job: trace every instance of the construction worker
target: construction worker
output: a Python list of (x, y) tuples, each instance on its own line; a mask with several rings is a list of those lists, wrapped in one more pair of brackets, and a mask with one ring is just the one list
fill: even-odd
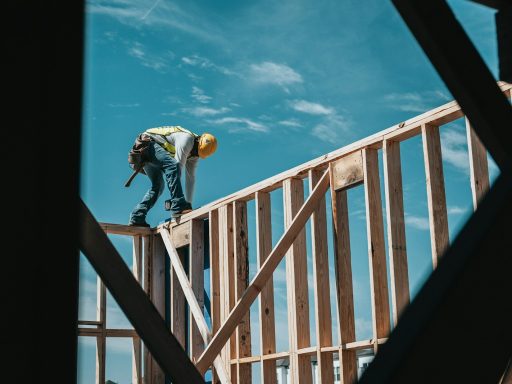
[[(164, 177), (171, 196), (169, 209), (173, 218), (192, 211), (192, 201), (194, 190), (196, 169), (199, 158), (205, 158), (213, 154), (217, 147), (217, 140), (212, 134), (206, 133), (198, 135), (180, 126), (163, 126), (148, 129), (140, 135), (149, 141), (146, 159), (143, 168), (144, 173), (148, 176), (151, 182), (151, 186), (144, 196), (142, 200), (133, 210), (130, 216), (129, 225), (149, 227), (146, 218), (147, 213), (155, 204), (159, 196), (164, 192)], [(185, 171), (185, 195), (181, 183), (181, 173)]]

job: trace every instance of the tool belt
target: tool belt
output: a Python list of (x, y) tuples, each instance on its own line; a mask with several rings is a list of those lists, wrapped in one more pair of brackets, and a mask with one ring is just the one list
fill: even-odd
[(153, 141), (151, 137), (144, 133), (140, 133), (137, 137), (131, 149), (128, 154), (128, 162), (130, 166), (134, 171), (130, 177), (126, 182), (124, 187), (129, 187), (132, 181), (139, 172), (145, 174), (143, 167), (148, 160), (148, 151), (150, 142)]

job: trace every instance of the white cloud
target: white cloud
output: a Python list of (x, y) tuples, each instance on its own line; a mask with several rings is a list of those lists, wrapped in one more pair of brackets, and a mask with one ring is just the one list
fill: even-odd
[(421, 230), (429, 230), (429, 219), (425, 217), (422, 217), (405, 214), (405, 223), (416, 229)]
[(227, 130), (231, 133), (252, 131), (255, 132), (268, 132), (270, 129), (262, 124), (258, 123), (246, 118), (228, 117), (223, 118), (211, 121), (209, 122), (218, 125), (228, 124), (231, 127)]
[(139, 42), (135, 42), (128, 50), (129, 55), (136, 58), (140, 61), (142, 65), (160, 72), (163, 72), (168, 67), (166, 58), (157, 56), (155, 55), (147, 54), (145, 47)]
[(182, 62), (190, 66), (196, 67), (204, 69), (210, 69), (221, 73), (227, 75), (236, 75), (236, 73), (222, 66), (217, 65), (210, 60), (206, 58), (202, 57), (198, 55), (193, 55), (189, 57), (182, 57)]
[(316, 115), (328, 115), (336, 113), (333, 108), (324, 106), (322, 104), (310, 102), (303, 100), (295, 100), (290, 103), (292, 108), (297, 111), (309, 114)]
[(398, 93), (392, 93), (384, 96), (384, 102), (394, 109), (407, 112), (416, 112), (421, 113), (433, 108), (438, 104), (451, 100), (450, 97), (441, 91), (437, 90), (435, 91), (414, 92)]
[(279, 85), (280, 86), (287, 91), (289, 90), (285, 86), (303, 82), (302, 76), (290, 67), (286, 65), (267, 61), (260, 64), (250, 64), (250, 79), (258, 83)]
[(206, 107), (194, 107), (192, 108), (183, 108), (182, 111), (185, 112), (189, 113), (192, 115), (201, 117), (204, 116), (213, 116), (229, 112), (231, 110), (228, 108), (224, 107), (217, 109)]
[(296, 120), (292, 119), (293, 120), (283, 120), (278, 122), (278, 124), (289, 127), (299, 128), (304, 126)]
[(362, 318), (356, 318), (355, 321), (356, 333), (359, 339), (368, 339), (372, 338), (373, 332), (373, 325), (371, 321), (371, 320), (366, 319)]
[(204, 91), (198, 87), (194, 86), (192, 88), (192, 93), (191, 97), (197, 101), (201, 103), (206, 104), (210, 102), (212, 98), (212, 97), (205, 95)]
[(449, 206), (447, 210), (448, 215), (449, 214), (458, 215), (466, 213), (468, 210), (468, 209), (464, 207), (454, 206)]
[(446, 130), (441, 132), (441, 147), (443, 159), (458, 169), (467, 174), (469, 173), (469, 157), (467, 147), (466, 135), (463, 134), (455, 130)]
[(317, 137), (322, 140), (333, 144), (337, 143), (339, 138), (337, 133), (333, 128), (329, 127), (324, 124), (319, 124), (314, 127), (312, 131), (312, 135)]
[(138, 103), (125, 103), (127, 104), (119, 103), (109, 103), (108, 106), (114, 108), (127, 108), (138, 107), (141, 105)]

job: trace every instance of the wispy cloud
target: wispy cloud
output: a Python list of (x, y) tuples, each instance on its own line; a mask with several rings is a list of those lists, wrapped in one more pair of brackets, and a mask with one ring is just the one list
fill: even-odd
[(397, 93), (392, 93), (384, 96), (384, 102), (394, 109), (407, 112), (424, 112), (432, 108), (437, 104), (449, 101), (451, 98), (441, 91), (438, 90), (434, 91), (415, 92)]
[(258, 64), (250, 64), (250, 79), (256, 83), (269, 84), (274, 84), (282, 87), (285, 91), (289, 92), (287, 86), (294, 84), (303, 82), (302, 76), (292, 68), (286, 65), (268, 61)]
[(198, 87), (194, 86), (192, 88), (192, 92), (191, 97), (197, 101), (201, 103), (206, 104), (210, 102), (212, 98), (212, 97), (206, 95), (203, 90)]
[(441, 132), (441, 147), (443, 159), (458, 169), (467, 174), (469, 173), (469, 158), (467, 148), (467, 142), (466, 135), (453, 129), (449, 130), (448, 129)]
[(225, 107), (224, 107), (217, 109), (206, 107), (193, 107), (191, 108), (183, 108), (182, 111), (198, 117), (207, 116), (213, 116), (226, 113), (230, 111), (230, 109)]
[(294, 119), (290, 119), (292, 120), (283, 120), (278, 122), (278, 124), (285, 126), (294, 128), (298, 128), (303, 127), (303, 124)]
[(262, 124), (258, 123), (246, 118), (232, 117), (226, 117), (210, 121), (210, 123), (218, 125), (229, 125), (228, 132), (232, 133), (252, 131), (253, 132), (268, 132), (269, 128)]
[(109, 103), (108, 106), (114, 108), (129, 108), (138, 107), (141, 105), (138, 103)]
[(156, 0), (89, 0), (86, 5), (86, 12), (106, 15), (116, 19), (120, 22), (135, 28), (161, 26), (191, 35), (205, 41), (224, 43), (224, 38), (216, 25), (208, 21), (209, 19), (196, 14), (188, 10), (183, 9), (174, 2)]
[(407, 214), (405, 216), (405, 223), (416, 229), (421, 230), (429, 230), (429, 219), (425, 217), (416, 216)]
[(184, 64), (195, 67), (212, 70), (219, 72), (226, 75), (236, 75), (235, 72), (227, 68), (218, 65), (214, 63), (210, 60), (206, 58), (202, 57), (198, 55), (193, 55), (188, 57), (182, 57), (181, 60)]
[(448, 214), (457, 215), (465, 214), (468, 210), (467, 208), (458, 206), (449, 206), (447, 210), (447, 212)]
[(128, 50), (128, 54), (133, 57), (139, 60), (143, 66), (148, 67), (160, 72), (164, 72), (168, 67), (167, 63), (172, 57), (172, 53), (167, 52), (168, 57), (163, 57), (147, 53), (144, 45), (136, 41)]
[(295, 100), (289, 103), (294, 110), (301, 112), (313, 115), (330, 115), (336, 112), (332, 107), (327, 107), (321, 104), (307, 101), (305, 100)]

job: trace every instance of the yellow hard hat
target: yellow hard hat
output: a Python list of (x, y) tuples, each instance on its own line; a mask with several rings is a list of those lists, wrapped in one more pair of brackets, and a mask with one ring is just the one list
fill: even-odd
[(199, 140), (198, 153), (200, 158), (205, 158), (211, 155), (216, 151), (217, 147), (217, 140), (212, 134), (208, 133), (204, 133), (200, 136)]

